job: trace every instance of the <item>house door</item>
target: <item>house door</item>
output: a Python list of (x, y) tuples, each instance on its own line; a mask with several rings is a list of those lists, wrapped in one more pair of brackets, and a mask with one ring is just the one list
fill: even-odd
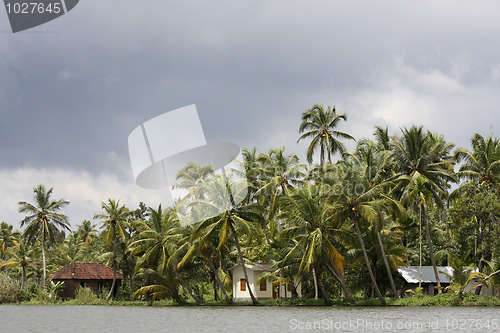
[(279, 299), (280, 297), (280, 287), (279, 285), (277, 286), (273, 286), (273, 290), (272, 295), (273, 295), (273, 299)]

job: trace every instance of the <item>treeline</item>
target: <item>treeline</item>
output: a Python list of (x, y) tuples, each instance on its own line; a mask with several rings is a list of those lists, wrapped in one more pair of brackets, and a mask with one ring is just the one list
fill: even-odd
[[(216, 174), (212, 168), (191, 163), (178, 172), (178, 186), (186, 195), (171, 208), (147, 207), (142, 203), (135, 209), (128, 209), (117, 200), (110, 199), (102, 203), (102, 212), (94, 217), (95, 224), (84, 220), (73, 233), (63, 212), (68, 201), (52, 199), (52, 190), (41, 185), (35, 188), (33, 203), (19, 201), (19, 211), (26, 216), (21, 223), (24, 229), (20, 233), (3, 221), (0, 231), (1, 269), (17, 282), (24, 295), (29, 295), (30, 284), (44, 284), (49, 274), (71, 262), (102, 262), (123, 273), (122, 297), (169, 298), (182, 305), (189, 297), (198, 304), (209, 298), (231, 303), (230, 268), (240, 262), (265, 262), (273, 264), (274, 270), (266, 277), (277, 283), (292, 283), (291, 297), (296, 297), (293, 284), (298, 276), (305, 297), (323, 298), (326, 304), (341, 297), (353, 304), (357, 298), (378, 298), (384, 306), (386, 296), (400, 297), (402, 287), (396, 268), (402, 265), (432, 265), (439, 285), (438, 265), (451, 265), (457, 274), (452, 275), (452, 289), (461, 293), (465, 283), (458, 273), (469, 273), (473, 268), (482, 273), (484, 283), (500, 290), (500, 225), (499, 221), (500, 141), (493, 136), (472, 135), (471, 150), (454, 146), (441, 135), (416, 126), (401, 129), (401, 133), (389, 133), (387, 128), (376, 127), (372, 138), (360, 140), (353, 152), (346, 152), (343, 141), (354, 140), (349, 134), (336, 130), (347, 115), (337, 113), (334, 107), (314, 106), (302, 114), (299, 140), (310, 140), (306, 154), (308, 164), (302, 164), (296, 155), (286, 153), (284, 146), (262, 154), (255, 149), (244, 149), (241, 164), (238, 169)], [(183, 223), (188, 215), (196, 223)], [(248, 286), (254, 304), (259, 303)], [(319, 165), (313, 162), (319, 154)], [(340, 158), (333, 162), (335, 153)]]

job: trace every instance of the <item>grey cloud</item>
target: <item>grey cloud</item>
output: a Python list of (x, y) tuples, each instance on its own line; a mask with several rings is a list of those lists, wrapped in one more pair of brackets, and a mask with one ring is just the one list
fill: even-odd
[[(117, 1), (95, 2), (85, 1), (65, 16), (46, 25), (54, 34), (27, 34), (2, 37), (10, 53), (0, 52), (2, 120), (0, 126), (1, 152), (5, 166), (60, 166), (85, 169), (94, 172), (119, 170), (105, 160), (111, 150), (127, 160), (126, 139), (131, 130), (144, 121), (169, 110), (195, 103), (198, 107), (208, 140), (231, 140), (245, 146), (277, 146), (285, 144), (292, 150), (298, 150), (295, 140), (300, 114), (314, 103), (337, 104), (352, 116), (343, 130), (359, 133), (359, 128), (372, 128), (376, 123), (364, 124), (370, 117), (355, 99), (364, 96), (360, 92), (383, 93), (386, 82), (370, 82), (365, 79), (384, 68), (393, 68), (394, 57), (400, 57), (417, 72), (397, 77), (403, 86), (414, 91), (416, 100), (424, 88), (435, 90), (444, 86), (429, 86), (425, 81), (420, 83), (420, 90), (410, 84), (414, 74), (433, 70), (447, 82), (455, 75), (466, 89), (471, 89), (468, 84), (485, 82), (485, 77), (496, 81), (500, 52), (495, 42), (500, 36), (500, 26), (493, 14), (498, 12), (498, 5), (490, 0), (482, 7), (466, 3), (459, 7), (452, 1), (408, 3), (389, 1), (359, 3), (286, 1), (195, 1), (187, 3), (167, 3), (159, 0), (142, 3)], [(490, 120), (496, 99), (486, 93), (483, 114)], [(273, 142), (278, 137), (290, 138), (288, 142)], [(356, 125), (354, 121), (364, 121), (363, 126)], [(385, 79), (376, 74), (374, 79)]]

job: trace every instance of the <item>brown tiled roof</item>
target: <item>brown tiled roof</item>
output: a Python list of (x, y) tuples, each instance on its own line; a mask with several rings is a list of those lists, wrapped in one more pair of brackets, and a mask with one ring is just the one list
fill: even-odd
[[(91, 280), (109, 280), (113, 279), (113, 270), (103, 264), (99, 263), (91, 263), (76, 262), (68, 264), (53, 274), (49, 276), (50, 279), (54, 280), (66, 280), (70, 279)], [(118, 280), (119, 279), (123, 279), (123, 277), (118, 271), (116, 276)]]

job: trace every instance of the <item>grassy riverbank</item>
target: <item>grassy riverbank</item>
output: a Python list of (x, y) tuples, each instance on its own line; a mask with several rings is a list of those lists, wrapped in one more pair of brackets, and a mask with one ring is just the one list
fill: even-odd
[[(480, 296), (473, 294), (465, 294), (462, 301), (454, 294), (449, 293), (434, 296), (406, 297), (400, 299), (386, 298), (387, 305), (390, 306), (500, 306), (500, 297), (488, 296)], [(130, 301), (126, 300), (111, 300), (107, 303), (105, 300), (94, 295), (84, 295), (71, 300), (34, 299), (30, 301), (15, 303), (25, 305), (95, 305), (118, 306), (150, 306), (157, 307), (180, 306), (171, 300), (164, 299), (152, 302), (137, 300)], [(259, 306), (325, 306), (324, 300), (318, 299), (282, 299), (280, 300), (264, 300), (259, 302)], [(209, 300), (204, 302), (199, 306), (251, 306), (251, 302), (240, 302), (229, 305), (224, 302), (214, 301)], [(381, 306), (379, 299), (357, 299), (354, 307)], [(331, 306), (351, 306), (343, 299), (331, 300)], [(186, 302), (185, 306), (198, 306), (190, 302)]]

